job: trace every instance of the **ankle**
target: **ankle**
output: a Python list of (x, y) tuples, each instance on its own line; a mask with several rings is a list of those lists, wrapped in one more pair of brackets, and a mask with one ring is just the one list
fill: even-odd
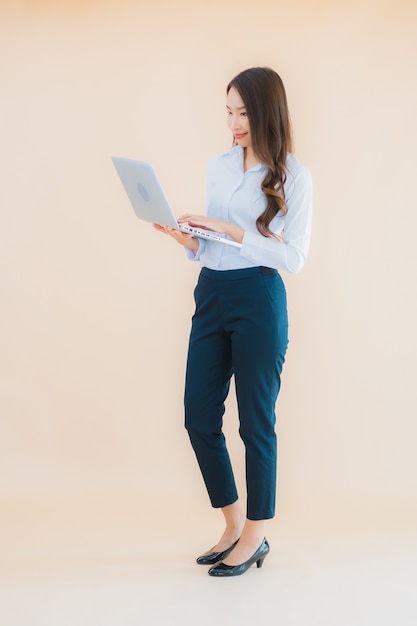
[(245, 525), (245, 521), (244, 518), (237, 518), (233, 520), (228, 520), (226, 524), (226, 532), (232, 533), (236, 533), (236, 532), (240, 535)]
[(242, 542), (254, 545), (254, 546), (261, 543), (265, 536), (265, 524), (263, 520), (257, 521), (253, 521), (247, 519), (242, 530), (241, 537)]

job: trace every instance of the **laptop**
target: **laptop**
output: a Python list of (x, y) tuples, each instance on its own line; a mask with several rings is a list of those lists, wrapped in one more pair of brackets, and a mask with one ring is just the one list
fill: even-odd
[(219, 233), (189, 226), (178, 223), (167, 199), (153, 167), (150, 163), (120, 157), (112, 156), (112, 160), (136, 215), (139, 219), (149, 222), (171, 227), (191, 234), (196, 237), (241, 248), (241, 244)]

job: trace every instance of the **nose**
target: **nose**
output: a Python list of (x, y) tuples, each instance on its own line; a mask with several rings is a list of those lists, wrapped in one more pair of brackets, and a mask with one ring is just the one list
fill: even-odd
[(239, 123), (239, 116), (235, 114), (231, 114), (229, 117), (229, 126), (232, 131), (234, 130), (238, 130), (240, 126)]

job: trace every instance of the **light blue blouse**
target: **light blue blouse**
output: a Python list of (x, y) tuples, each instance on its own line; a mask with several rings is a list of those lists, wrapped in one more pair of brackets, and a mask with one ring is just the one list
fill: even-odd
[(266, 198), (261, 189), (261, 184), (266, 174), (266, 165), (260, 164), (244, 172), (243, 161), (243, 149), (238, 145), (228, 151), (214, 157), (209, 161), (207, 171), (207, 199), (206, 214), (211, 217), (233, 223), (245, 230), (241, 248), (231, 246), (207, 240), (199, 239), (199, 248), (195, 253), (186, 248), (187, 256), (192, 260), (199, 261), (202, 266), (217, 270), (237, 269), (258, 266), (265, 266), (294, 273), (299, 271), (305, 262), (310, 243), (312, 207), (312, 182), (310, 172), (298, 159), (294, 154), (288, 154), (286, 165), (288, 171), (284, 188), (288, 211), (284, 217), (276, 216), (271, 222), (270, 229), (277, 234), (284, 228), (284, 241), (280, 242), (272, 238), (261, 235), (256, 227), (256, 220), (266, 207)]

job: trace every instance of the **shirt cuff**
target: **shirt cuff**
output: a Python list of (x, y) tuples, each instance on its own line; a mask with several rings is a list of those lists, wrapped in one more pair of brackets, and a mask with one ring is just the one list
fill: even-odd
[(189, 248), (184, 247), (185, 253), (187, 257), (190, 261), (199, 261), (202, 253), (205, 247), (206, 241), (202, 239), (197, 239), (199, 246), (197, 250), (196, 251), (192, 250)]

